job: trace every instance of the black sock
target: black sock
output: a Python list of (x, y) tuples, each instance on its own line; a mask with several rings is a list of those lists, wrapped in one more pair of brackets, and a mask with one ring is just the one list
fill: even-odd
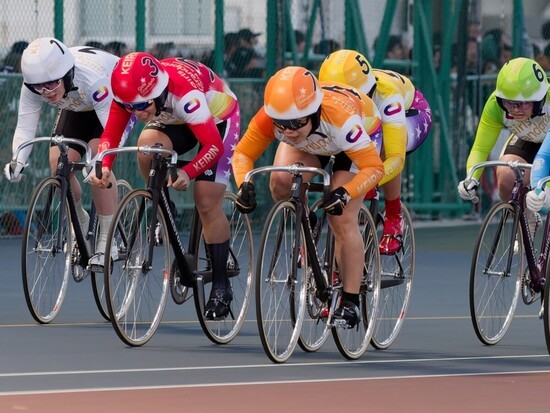
[(229, 240), (224, 242), (215, 244), (206, 244), (206, 250), (210, 260), (212, 267), (213, 278), (212, 283), (212, 292), (216, 289), (224, 289), (229, 287), (229, 283), (227, 275), (227, 260), (229, 252)]
[(349, 293), (345, 291), (343, 291), (342, 296), (342, 303), (349, 302), (359, 307), (359, 294)]

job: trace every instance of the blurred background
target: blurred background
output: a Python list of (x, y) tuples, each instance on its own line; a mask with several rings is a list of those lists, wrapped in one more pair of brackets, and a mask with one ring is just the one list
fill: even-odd
[[(263, 89), (268, 78), (281, 67), (292, 64), (304, 66), (316, 72), (326, 55), (340, 48), (353, 48), (364, 54), (375, 68), (388, 68), (409, 76), (431, 104), (434, 124), (426, 142), (407, 158), (403, 183), (403, 197), (416, 220), (478, 219), (496, 199), (492, 175), (482, 176), (482, 202), (474, 206), (459, 199), (455, 186), (465, 175), (465, 164), (485, 100), (494, 88), (497, 71), (507, 60), (519, 56), (535, 58), (550, 75), (550, 2), (545, 0), (275, 0), (74, 0), (3, 0), (0, 12), (0, 159), (3, 165), (10, 160), (12, 138), (17, 118), (18, 100), (21, 86), (20, 57), (26, 45), (36, 37), (53, 36), (72, 46), (86, 45), (108, 50), (119, 55), (134, 51), (147, 51), (159, 58), (181, 56), (206, 63), (225, 79), (238, 97), (242, 112), (244, 133), (250, 119), (263, 103)], [(2, 177), (0, 181), (0, 234), (7, 236), (19, 235), (33, 189), (38, 181), (49, 174), (47, 144), (34, 149), (23, 181), (12, 185)], [(144, 185), (138, 176), (134, 157), (122, 154), (115, 164), (116, 176), (127, 180), (136, 188)], [(184, 227), (193, 205), (191, 192), (173, 194), (178, 207), (180, 224)], [(39, 136), (50, 135), (56, 115), (54, 108), (43, 108)], [(271, 205), (271, 196), (265, 191), (259, 194), (259, 207), (253, 218), (261, 221)], [(275, 148), (273, 144), (257, 165), (270, 164)], [(129, 144), (134, 145), (141, 125), (133, 133)], [(497, 144), (493, 156), (497, 156), (500, 149)]]

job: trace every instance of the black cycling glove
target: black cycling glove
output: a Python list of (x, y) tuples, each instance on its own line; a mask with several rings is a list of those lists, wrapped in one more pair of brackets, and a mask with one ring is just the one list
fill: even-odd
[(338, 187), (330, 193), (322, 205), (322, 208), (328, 213), (332, 215), (342, 215), (345, 207), (351, 198), (348, 192), (342, 187)]
[(256, 198), (254, 187), (252, 183), (243, 183), (239, 189), (238, 194), (237, 192), (236, 206), (239, 211), (244, 214), (250, 213), (257, 207)]

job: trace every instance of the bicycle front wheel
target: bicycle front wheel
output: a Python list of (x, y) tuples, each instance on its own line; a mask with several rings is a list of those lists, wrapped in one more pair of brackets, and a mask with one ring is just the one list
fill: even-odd
[(263, 348), (268, 357), (274, 362), (279, 363), (285, 362), (292, 354), (296, 346), (300, 333), (304, 316), (306, 288), (307, 254), (301, 223), (297, 222), (296, 211), (294, 204), (288, 201), (280, 201), (272, 208), (267, 218), (261, 238), (256, 269), (256, 311), (258, 327)]
[[(26, 221), (23, 233), (21, 262), (22, 266), (22, 277), (24, 294), (28, 308), (32, 316), (37, 322), (44, 324), (52, 322), (57, 315), (63, 303), (67, 291), (71, 268), (71, 255), (74, 235), (69, 217), (69, 209), (67, 200), (61, 198), (61, 184), (56, 178), (47, 178), (40, 183), (33, 193), (26, 217)], [(60, 208), (63, 202), (65, 206), (65, 216), (61, 216)]]
[[(377, 327), (370, 343), (377, 349), (388, 349), (396, 339), (403, 325), (409, 304), (412, 291), (415, 262), (415, 240), (412, 219), (406, 206), (402, 203), (401, 210), (403, 221), (403, 227), (402, 248), (395, 254), (391, 255), (381, 254), (381, 286), (380, 313), (377, 323)], [(383, 229), (383, 219), (381, 219), (377, 229), (380, 235)]]
[(335, 325), (332, 330), (334, 340), (337, 347), (341, 354), (346, 358), (352, 360), (358, 359), (365, 353), (374, 333), (379, 313), (380, 291), (381, 284), (380, 263), (380, 255), (378, 245), (378, 240), (375, 223), (372, 215), (366, 207), (362, 207), (359, 213), (358, 220), (363, 240), (364, 256), (363, 277), (359, 296), (360, 302), (361, 320), (354, 328), (343, 328)]
[[(104, 283), (104, 274), (92, 272), (91, 281), (92, 279), (92, 287), (94, 299), (100, 313), (105, 320), (110, 321)], [(121, 200), (132, 191), (131, 185), (126, 181), (121, 179), (117, 179), (118, 198), (118, 202), (120, 205)], [(96, 232), (94, 239), (97, 240), (97, 235), (98, 225), (95, 226)]]
[[(111, 249), (116, 246), (118, 258), (114, 260), (107, 258), (104, 272), (106, 293), (110, 320), (119, 338), (125, 343), (131, 346), (141, 346), (150, 340), (160, 325), (169, 293), (169, 278), (171, 262), (171, 252), (168, 238), (166, 222), (160, 208), (157, 214), (157, 228), (151, 228), (153, 197), (147, 190), (134, 190), (120, 204), (115, 214), (109, 231), (105, 256), (112, 257)], [(156, 242), (155, 234), (160, 234), (164, 242)]]
[[(222, 207), (230, 226), (229, 254), (227, 264), (227, 270), (233, 293), (233, 299), (231, 303), (231, 314), (223, 320), (205, 320), (204, 315), (204, 309), (200, 307), (199, 293), (194, 294), (197, 313), (200, 324), (206, 336), (213, 342), (217, 344), (227, 344), (235, 338), (244, 324), (250, 302), (254, 267), (254, 258), (253, 235), (248, 215), (239, 213), (235, 205), (236, 195), (226, 191)], [(211, 273), (211, 265), (207, 259), (204, 239), (201, 235), (201, 239), (196, 249), (197, 269), (199, 274)]]
[[(329, 310), (329, 303), (319, 299), (319, 292), (313, 271), (308, 271), (307, 279), (306, 307), (298, 344), (301, 349), (307, 352), (314, 352), (319, 350), (323, 346), (330, 334), (330, 327), (327, 323)], [(324, 199), (320, 199), (311, 206), (310, 214), (317, 214), (318, 233), (316, 237), (316, 243), (317, 253), (320, 260), (322, 269), (332, 276), (333, 266), (331, 250), (333, 251), (334, 239), (331, 232), (326, 218), (326, 214), (320, 207)]]
[(472, 259), (469, 290), (470, 308), (471, 318), (476, 335), (481, 342), (488, 345), (493, 345), (497, 343), (503, 338), (511, 324), (513, 318), (520, 293), (521, 279), (525, 264), (524, 246), (519, 225), (515, 227), (513, 223), (515, 214), (514, 207), (504, 201), (495, 205), (488, 213), (482, 224)]
[(550, 300), (548, 299), (550, 296), (550, 262), (547, 256), (545, 282), (542, 303), (544, 330), (545, 340), (547, 348), (548, 353), (550, 354)]

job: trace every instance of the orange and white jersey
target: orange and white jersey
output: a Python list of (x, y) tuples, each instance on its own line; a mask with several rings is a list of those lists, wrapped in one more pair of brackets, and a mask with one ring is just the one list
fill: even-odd
[(383, 176), (383, 170), (382, 163), (372, 139), (378, 139), (381, 134), (382, 121), (378, 109), (372, 100), (363, 93), (349, 86), (334, 82), (321, 82), (323, 93), (319, 126), (303, 141), (295, 144), (285, 138), (284, 133), (277, 129), (262, 107), (252, 119), (247, 130), (235, 149), (233, 160), (234, 175), (238, 186), (240, 186), (247, 172), (251, 170), (255, 161), (259, 158), (270, 143), (276, 139), (286, 143), (300, 150), (314, 155), (327, 156), (335, 155), (343, 152), (351, 159), (359, 171), (352, 181), (343, 186), (353, 198), (365, 193), (376, 185)]

